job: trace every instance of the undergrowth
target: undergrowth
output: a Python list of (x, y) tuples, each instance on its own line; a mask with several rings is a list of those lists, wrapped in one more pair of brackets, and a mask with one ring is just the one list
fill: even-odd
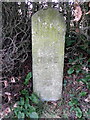
[[(30, 95), (28, 90), (26, 89), (24, 89), (20, 91), (21, 95), (20, 99), (17, 103), (17, 107), (15, 107), (13, 111), (14, 113), (13, 117), (16, 118), (20, 119), (23, 118), (23, 119), (26, 118), (39, 118), (40, 115), (43, 107), (43, 104), (39, 99), (36, 94), (33, 93)], [(29, 80), (30, 80), (32, 76), (31, 72), (29, 72), (26, 77), (24, 83), (24, 85), (28, 85), (29, 84)]]

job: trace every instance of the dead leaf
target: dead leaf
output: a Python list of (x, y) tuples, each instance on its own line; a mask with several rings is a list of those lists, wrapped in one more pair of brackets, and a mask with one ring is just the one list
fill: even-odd
[(84, 84), (81, 80), (79, 83), (82, 87)]
[(5, 96), (6, 95), (10, 96), (12, 94), (8, 92), (5, 92)]
[(8, 106), (8, 108), (6, 108), (4, 112), (7, 114), (11, 112), (11, 110)]
[(17, 93), (15, 94), (13, 95), (16, 96), (19, 94)]
[(82, 86), (81, 86), (77, 88), (76, 91), (80, 90), (81, 88), (82, 90)]
[(17, 103), (15, 103), (13, 107), (15, 107), (13, 108), (17, 107)]
[(13, 77), (11, 77), (11, 82), (14, 83), (15, 83), (15, 78)]
[(87, 98), (86, 97), (85, 102), (90, 102), (90, 93)]
[(80, 33), (80, 29), (78, 28), (77, 27), (75, 31), (78, 33)]
[(86, 15), (90, 14), (90, 9), (87, 13), (86, 11)]
[(20, 75), (17, 79), (18, 79), (19, 82), (21, 79)]
[(8, 83), (6, 79), (4, 82), (5, 89), (8, 85)]
[(57, 103), (53, 101), (51, 103), (55, 106), (57, 106)]
[(2, 119), (3, 118), (11, 112), (11, 110), (8, 106), (5, 110), (0, 113), (0, 118)]
[(72, 20), (77, 22), (81, 19), (82, 15), (82, 12), (81, 7), (77, 4), (75, 4), (74, 16), (75, 18), (76, 19)]
[(8, 98), (8, 102), (10, 102), (12, 97), (11, 98), (11, 93), (7, 92), (5, 92), (5, 96), (6, 94)]
[(85, 70), (88, 74), (89, 69), (85, 67), (87, 66), (84, 66), (83, 68), (83, 70)]

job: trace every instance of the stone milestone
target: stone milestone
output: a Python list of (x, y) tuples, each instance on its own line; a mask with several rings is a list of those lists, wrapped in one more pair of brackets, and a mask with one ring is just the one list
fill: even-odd
[(40, 100), (49, 101), (55, 101), (60, 99), (61, 98), (62, 90), (63, 75), (64, 57), (64, 53), (65, 35), (66, 26), (65, 24), (64, 17), (56, 9), (52, 8), (47, 8), (47, 9), (36, 12), (32, 17), (32, 59), (33, 65), (32, 63), (33, 77), (33, 92), (34, 92), (42, 99)]

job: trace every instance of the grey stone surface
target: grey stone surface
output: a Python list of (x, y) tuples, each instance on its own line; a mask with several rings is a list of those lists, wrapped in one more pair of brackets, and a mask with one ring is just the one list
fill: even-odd
[(56, 9), (52, 8), (48, 8), (48, 9), (39, 11), (32, 16), (32, 53), (33, 67), (32, 65), (33, 71), (33, 91), (42, 99), (40, 100), (49, 101), (55, 101), (59, 99), (60, 99), (62, 91), (63, 70), (64, 60), (64, 52), (65, 34), (65, 30), (66, 30), (64, 18)]

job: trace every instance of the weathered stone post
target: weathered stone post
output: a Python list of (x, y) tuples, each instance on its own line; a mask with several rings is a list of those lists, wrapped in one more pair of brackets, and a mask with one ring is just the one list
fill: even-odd
[(48, 8), (48, 9), (39, 11), (32, 16), (32, 51), (33, 67), (32, 65), (33, 71), (33, 91), (42, 99), (40, 100), (49, 101), (55, 101), (59, 99), (60, 99), (62, 91), (63, 70), (64, 62), (64, 52), (65, 34), (65, 28), (66, 30), (64, 18), (56, 9), (52, 8)]

